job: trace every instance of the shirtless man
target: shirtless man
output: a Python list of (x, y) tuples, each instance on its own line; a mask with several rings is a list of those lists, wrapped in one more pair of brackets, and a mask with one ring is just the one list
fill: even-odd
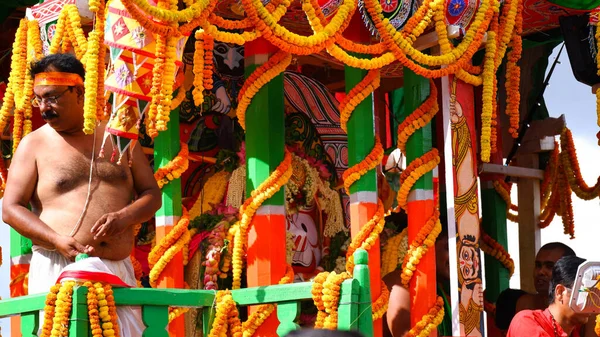
[[(98, 126), (94, 135), (86, 135), (82, 132), (84, 95), (83, 79), (85, 75), (83, 66), (74, 56), (67, 54), (55, 54), (43, 58), (31, 66), (31, 74), (34, 78), (34, 106), (39, 106), (43, 118), (47, 124), (23, 138), (12, 160), (3, 201), (3, 220), (22, 235), (32, 240), (34, 246), (30, 268), (29, 293), (47, 292), (65, 266), (71, 263), (78, 254), (85, 253), (101, 258), (110, 270), (126, 283), (135, 286), (135, 280), (129, 256), (134, 246), (134, 226), (151, 218), (161, 205), (160, 191), (154, 178), (153, 173), (139, 146), (133, 150), (132, 166), (116, 164), (110, 161), (110, 156), (102, 158), (97, 157), (102, 143), (104, 124)], [(105, 150), (110, 154), (114, 150), (108, 141)], [(95, 163), (91, 169), (92, 155)]]

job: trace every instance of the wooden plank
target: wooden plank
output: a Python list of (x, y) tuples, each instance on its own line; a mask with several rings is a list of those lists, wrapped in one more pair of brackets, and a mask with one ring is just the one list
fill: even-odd
[(358, 330), (358, 320), (355, 318), (359, 317), (358, 305), (359, 299), (359, 288), (360, 288), (358, 280), (354, 279), (348, 279), (343, 282), (341, 286), (340, 300), (338, 310), (338, 330)]
[(506, 166), (498, 164), (484, 163), (480, 168), (480, 173), (502, 174), (502, 175), (514, 177), (533, 179), (543, 180), (544, 174), (543, 170), (524, 167)]
[(117, 305), (161, 305), (183, 307), (209, 307), (213, 304), (214, 298), (214, 292), (210, 291), (202, 290), (176, 289), (162, 289), (140, 288), (114, 288), (114, 294)]
[(295, 323), (300, 314), (300, 303), (296, 301), (287, 301), (285, 302), (281, 302), (277, 304), (277, 317), (280, 323), (277, 329), (278, 336), (286, 336), (290, 332), (298, 329), (301, 327)]
[[(532, 272), (535, 267), (535, 259), (536, 253), (540, 247), (541, 241), (539, 224), (540, 208), (540, 181), (536, 179), (524, 179), (519, 181), (518, 192), (518, 200), (519, 210), (518, 214), (519, 230), (519, 255), (520, 267), (521, 289), (531, 293), (536, 292), (533, 282)], [(532, 154), (518, 157), (517, 161), (519, 165), (528, 167), (537, 168), (539, 164), (538, 155)]]
[(22, 297), (14, 298), (10, 298), (4, 299), (0, 301), (0, 317), (5, 317), (10, 316), (17, 315), (24, 312), (30, 312), (38, 310), (43, 310), (45, 305), (46, 294), (36, 294)]
[[(38, 336), (39, 325), (40, 319), (40, 311), (35, 311), (33, 312), (29, 312), (21, 314), (21, 332), (23, 337), (31, 337)], [(11, 332), (16, 330), (14, 327)]]
[(73, 289), (72, 302), (72, 308), (70, 320), (69, 335), (71, 337), (77, 337), (86, 336), (90, 333), (89, 328), (89, 318), (87, 306), (87, 296), (88, 288), (84, 286), (77, 286)]
[[(142, 337), (169, 337), (169, 333), (167, 331), (167, 327), (169, 323), (168, 318), (168, 306), (157, 306), (149, 305), (142, 308), (142, 319), (146, 327), (143, 333)], [(184, 336), (182, 335), (174, 335), (177, 336)]]
[(312, 287), (312, 283), (308, 282), (303, 282), (284, 285), (276, 285), (242, 289), (232, 290), (232, 295), (234, 300), (237, 304), (242, 306), (251, 305), (259, 303), (270, 303), (311, 299), (312, 297), (311, 291)]

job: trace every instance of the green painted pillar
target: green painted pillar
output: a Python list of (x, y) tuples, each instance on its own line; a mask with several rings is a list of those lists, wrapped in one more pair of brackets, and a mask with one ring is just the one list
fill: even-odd
[[(156, 229), (156, 238), (157, 242), (167, 235), (172, 228), (179, 220), (182, 214), (181, 182), (179, 178), (174, 180), (162, 187), (162, 206), (157, 212), (155, 217)], [(179, 154), (180, 148), (179, 119), (179, 107), (170, 112), (170, 120), (167, 125), (167, 130), (159, 133), (154, 142), (154, 162), (155, 170), (165, 165)], [(176, 254), (170, 263), (166, 267), (158, 281), (158, 288), (184, 288), (183, 263), (183, 256), (181, 252)], [(174, 335), (179, 336), (184, 336), (184, 321), (182, 315), (173, 321), (169, 326), (169, 332)]]
[[(372, 150), (375, 144), (375, 130), (373, 104), (373, 94), (357, 105), (347, 123), (348, 145), (348, 164), (349, 168), (363, 161)], [(350, 187), (350, 191), (346, 191), (350, 198), (350, 213), (351, 233), (352, 237), (356, 236), (364, 225), (376, 214), (378, 207), (377, 179), (376, 170), (371, 169)], [(371, 298), (373, 302), (379, 297), (381, 292), (380, 257), (379, 239), (368, 252), (368, 256), (370, 276)], [(359, 13), (355, 13), (349, 26), (346, 30), (347, 37), (355, 42), (365, 43), (370, 41), (370, 34), (364, 25)], [(346, 93), (348, 94), (367, 75), (367, 71), (361, 69), (345, 66)], [(382, 320), (373, 321), (373, 336), (382, 336)]]
[[(411, 326), (415, 326), (437, 301), (436, 286), (435, 250), (430, 248), (420, 261), (410, 284), (411, 306)], [(409, 243), (413, 241), (420, 230), (432, 215), (434, 211), (433, 173), (430, 171), (420, 178), (412, 188), (409, 194), (407, 204), (408, 226), (408, 237)], [(430, 96), (430, 84), (428, 79), (418, 75), (406, 68), (403, 73), (404, 82), (405, 107), (400, 120), (405, 119)], [(431, 150), (433, 137), (431, 122), (417, 130), (408, 140), (406, 146), (406, 161), (407, 167), (413, 161)]]
[[(247, 171), (247, 196), (271, 175), (284, 159), (285, 133), (284, 96), (283, 88), (284, 84), (283, 75), (281, 73), (260, 89), (253, 98), (246, 112), (245, 134)], [(277, 284), (285, 274), (286, 268), (286, 223), (284, 201), (284, 192), (282, 188), (259, 207), (250, 225), (248, 232), (247, 267), (247, 281), (248, 287), (254, 287)], [(256, 68), (268, 61), (278, 50), (262, 38), (245, 45), (245, 74), (247, 79)], [(275, 336), (278, 325), (277, 315), (273, 313), (255, 333), (259, 336)]]

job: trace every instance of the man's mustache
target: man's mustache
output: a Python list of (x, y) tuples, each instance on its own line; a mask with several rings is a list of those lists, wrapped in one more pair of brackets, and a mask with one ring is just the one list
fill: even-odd
[(58, 117), (58, 114), (56, 112), (52, 111), (44, 111), (41, 115), (44, 120), (49, 119), (56, 117)]

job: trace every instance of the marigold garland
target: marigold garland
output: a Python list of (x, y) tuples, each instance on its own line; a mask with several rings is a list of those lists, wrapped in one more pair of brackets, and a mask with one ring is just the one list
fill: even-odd
[(292, 59), (291, 54), (283, 51), (278, 51), (265, 63), (254, 70), (250, 76), (245, 81), (238, 95), (238, 106), (236, 111), (239, 123), (245, 130), (245, 113), (250, 104), (252, 99), (264, 85), (284, 71), (289, 65)]
[(232, 254), (233, 280), (232, 289), (239, 289), (241, 285), (241, 278), (243, 262), (242, 257), (247, 240), (247, 233), (251, 222), (254, 215), (262, 203), (268, 199), (278, 191), (289, 179), (293, 171), (291, 163), (292, 159), (291, 153), (286, 148), (283, 160), (267, 179), (260, 184), (251, 194), (250, 198), (246, 199), (240, 210), (240, 215), (239, 228), (235, 234), (235, 243)]
[(41, 331), (41, 337), (57, 337), (62, 336), (67, 337), (69, 332), (69, 322), (72, 305), (72, 298), (73, 288), (75, 285), (75, 281), (66, 281), (61, 284), (57, 284), (51, 288), (49, 293), (46, 298), (46, 302), (44, 320)]
[(379, 87), (380, 83), (380, 70), (370, 70), (364, 78), (355, 86), (349, 92), (339, 106), (340, 116), (340, 124), (342, 129), (347, 133), (347, 123), (349, 120), (352, 113), (359, 104)]
[(436, 148), (432, 148), (431, 150), (420, 157), (413, 160), (402, 173), (400, 177), (400, 187), (397, 194), (397, 198), (398, 204), (401, 208), (406, 209), (409, 193), (416, 182), (424, 175), (428, 172), (433, 170), (440, 162), (440, 157)]
[(189, 211), (190, 219), (194, 219), (202, 214), (212, 210), (215, 206), (221, 202), (225, 196), (228, 188), (228, 182), (230, 175), (227, 171), (219, 171), (207, 179), (193, 206)]
[(514, 262), (507, 250), (500, 244), (490, 236), (486, 233), (481, 230), (482, 235), (481, 248), (485, 254), (495, 258), (497, 260), (509, 271), (509, 277), (513, 276), (515, 267)]
[(189, 229), (188, 231), (189, 217), (187, 210), (183, 207), (183, 213), (177, 224), (171, 229), (167, 235), (163, 237), (159, 243), (152, 249), (148, 256), (148, 261), (151, 267), (149, 278), (151, 286), (155, 287), (159, 278), (163, 271), (176, 254), (183, 250), (183, 247), (191, 240)]
[(439, 110), (438, 101), (438, 93), (437, 88), (434, 82), (430, 79), (430, 94), (427, 99), (408, 116), (406, 117), (398, 127), (398, 140), (397, 147), (405, 154), (407, 140), (414, 132), (428, 124)]
[(560, 157), (562, 166), (569, 185), (578, 197), (584, 200), (592, 200), (600, 195), (600, 176), (597, 180), (596, 184), (593, 186), (589, 186), (582, 177), (580, 168), (574, 143), (570, 129), (565, 128), (561, 134), (561, 152)]
[(161, 188), (172, 180), (180, 178), (182, 174), (186, 171), (189, 165), (189, 151), (187, 143), (181, 142), (180, 145), (180, 150), (177, 156), (174, 158), (164, 166), (159, 168), (154, 174), (154, 177), (158, 184), (160, 189)]
[(344, 186), (346, 193), (350, 194), (350, 187), (364, 175), (369, 171), (377, 167), (381, 162), (383, 158), (384, 151), (380, 140), (378, 136), (376, 136), (374, 146), (370, 153), (359, 163), (355, 165), (344, 171), (343, 176), (344, 182)]

